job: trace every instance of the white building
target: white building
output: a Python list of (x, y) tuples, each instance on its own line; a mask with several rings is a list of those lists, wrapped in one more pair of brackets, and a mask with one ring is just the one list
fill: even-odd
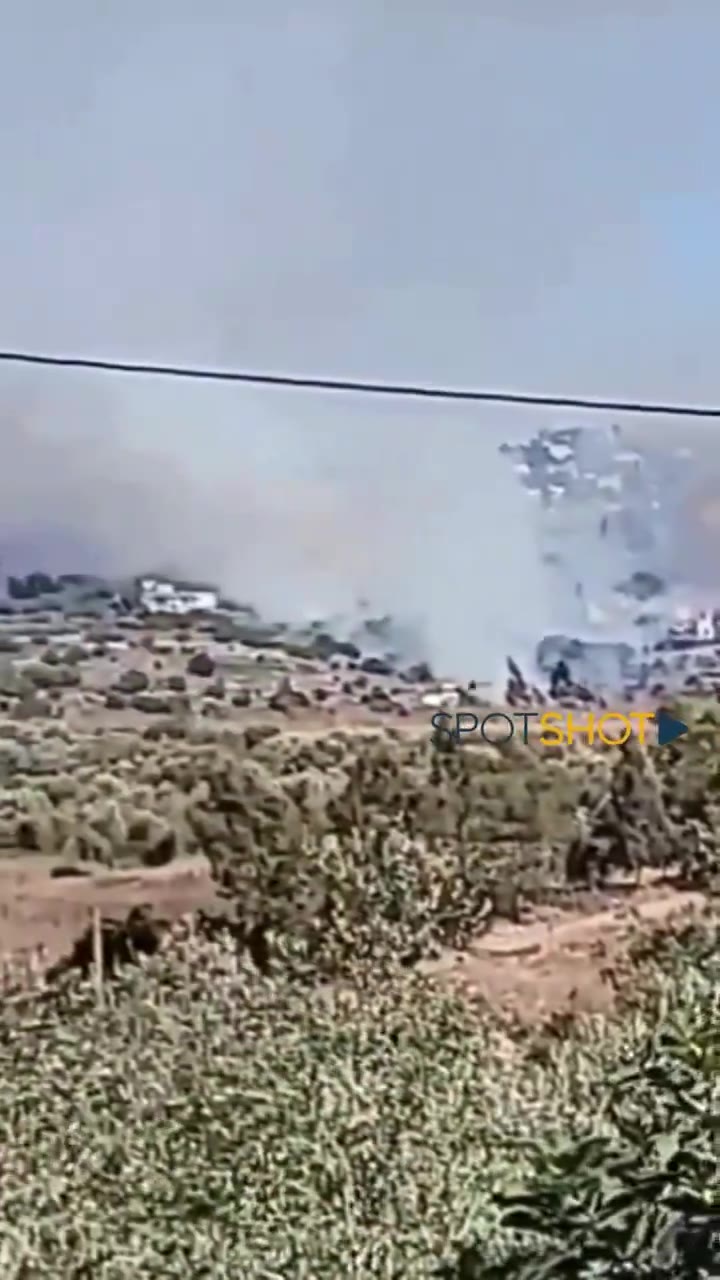
[(142, 609), (149, 613), (159, 613), (180, 615), (214, 612), (218, 609), (218, 593), (214, 588), (186, 582), (173, 582), (165, 579), (143, 578), (138, 583), (139, 602)]

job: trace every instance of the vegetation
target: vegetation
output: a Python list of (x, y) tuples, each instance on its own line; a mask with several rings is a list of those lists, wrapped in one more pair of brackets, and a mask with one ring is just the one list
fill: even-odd
[(544, 1277), (600, 1278), (634, 1280), (699, 1280), (716, 1276), (720, 1268), (720, 1159), (718, 1109), (720, 1102), (720, 992), (716, 934), (696, 954), (686, 935), (679, 959), (680, 986), (653, 991), (643, 1022), (647, 1029), (628, 1062), (614, 1066), (604, 1079), (600, 1111), (589, 1134), (527, 1140), (533, 1170), (522, 1190), (504, 1190), (494, 1198), (502, 1208), (498, 1239), (509, 1239), (504, 1258), (491, 1262), (484, 1241), (462, 1246), (457, 1257), (437, 1273), (446, 1280), (533, 1280)]
[(523, 1029), (421, 974), (415, 962), (447, 946), (462, 947), (497, 914), (516, 918), (533, 902), (556, 900), (649, 865), (713, 892), (718, 872), (716, 799), (720, 781), (710, 726), (699, 728), (685, 754), (634, 750), (558, 754), (515, 746), (438, 751), (426, 740), (384, 731), (292, 736), (251, 727), (242, 734), (196, 728), (171, 716), (144, 734), (72, 735), (61, 722), (9, 721), (0, 737), (0, 840), (8, 849), (51, 853), (70, 863), (150, 864), (202, 850), (218, 885), (218, 908), (193, 937), (172, 931), (155, 953), (109, 977), (101, 1003), (91, 980), (72, 970), (52, 980), (40, 997), (8, 999), (0, 1010), (1, 1275), (9, 1280), (146, 1280), (168, 1277), (316, 1280), (531, 1280), (563, 1276), (578, 1280), (701, 1280), (719, 1272), (711, 1218), (719, 1203), (717, 1129), (720, 1038), (717, 929), (712, 919), (634, 955), (620, 1016)]
[[(150, 961), (120, 971), (100, 1009), (91, 984), (70, 976), (38, 1002), (6, 1008), (0, 1023), (0, 1139), (3, 1151), (3, 1213), (0, 1242), (3, 1276), (152, 1280), (158, 1276), (358, 1278), (505, 1276), (703, 1276), (652, 1261), (679, 1212), (707, 1210), (717, 1193), (717, 1162), (712, 1133), (718, 1058), (716, 935), (708, 928), (681, 937), (670, 955), (640, 962), (644, 983), (622, 1021), (572, 1025), (564, 1034), (511, 1032), (488, 1014), (408, 971), (358, 967), (353, 984), (308, 990), (284, 973), (269, 979), (236, 953), (231, 941), (174, 938)], [(501, 1202), (520, 1180), (529, 1191), (503, 1222)]]
[[(178, 835), (173, 854), (210, 849), (221, 878), (262, 848), (277, 857), (306, 852), (316, 865), (323, 863), (323, 843), (330, 835), (343, 845), (384, 845), (389, 834), (408, 848), (408, 861), (416, 862), (418, 841), (459, 870), (464, 860), (493, 866), (486, 877), (494, 886), (511, 881), (526, 896), (551, 895), (574, 883), (602, 883), (612, 872), (653, 865), (659, 869), (681, 866), (690, 881), (711, 880), (717, 863), (716, 834), (720, 785), (714, 725), (701, 722), (681, 748), (669, 747), (660, 756), (630, 743), (623, 749), (556, 751), (511, 743), (502, 748), (468, 745), (449, 751), (436, 749), (425, 735), (387, 729), (332, 732), (321, 736), (282, 734), (267, 726), (236, 730), (195, 720), (179, 712), (156, 717), (144, 732), (72, 733), (62, 720), (0, 720), (0, 845), (115, 865), (156, 860), (154, 842), (129, 835), (136, 814), (150, 811), (169, 821)], [(44, 795), (40, 810), (32, 796)]]

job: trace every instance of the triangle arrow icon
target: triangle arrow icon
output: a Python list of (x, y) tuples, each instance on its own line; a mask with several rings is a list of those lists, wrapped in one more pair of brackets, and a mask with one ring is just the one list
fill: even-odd
[(683, 722), (671, 716), (664, 711), (660, 711), (655, 716), (657, 728), (657, 742), (659, 746), (667, 745), (679, 737), (688, 732), (688, 726)]

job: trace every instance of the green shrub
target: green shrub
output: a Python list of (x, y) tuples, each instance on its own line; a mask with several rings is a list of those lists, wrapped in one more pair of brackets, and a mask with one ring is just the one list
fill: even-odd
[[(412, 973), (358, 963), (352, 982), (309, 989), (283, 976), (265, 978), (224, 939), (176, 942), (136, 968), (126, 968), (106, 987), (104, 1008), (97, 1005), (92, 983), (69, 978), (44, 999), (0, 1010), (0, 1140), (3, 1152), (3, 1214), (0, 1223), (0, 1261), (9, 1279), (88, 1275), (94, 1280), (287, 1277), (426, 1280), (451, 1253), (503, 1267), (520, 1242), (541, 1277), (539, 1241), (502, 1226), (497, 1194), (540, 1177), (559, 1207), (548, 1244), (554, 1246), (566, 1185), (583, 1210), (594, 1170), (578, 1160), (582, 1147), (601, 1157), (631, 1142), (627, 1170), (667, 1168), (682, 1150), (684, 1177), (710, 1198), (714, 1175), (702, 1121), (711, 1093), (708, 1021), (717, 986), (717, 966), (696, 948), (667, 977), (655, 976), (652, 993), (615, 1025), (599, 1019), (558, 1033), (511, 1038), (481, 1006), (470, 1006)], [(642, 1072), (660, 1070), (653, 1100)], [(654, 1140), (676, 1125), (682, 1143)], [(663, 1088), (666, 1080), (686, 1098), (680, 1105)], [(455, 1279), (474, 1273), (449, 1262)]]
[(535, 1280), (539, 1277), (567, 1276), (577, 1280), (709, 1280), (720, 1272), (720, 1168), (717, 1119), (720, 1096), (720, 971), (716, 929), (711, 931), (711, 946), (703, 948), (701, 972), (694, 972), (684, 957), (679, 989), (659, 993), (649, 1013), (652, 1028), (630, 1063), (617, 1063), (605, 1082), (603, 1104), (594, 1131), (580, 1138), (533, 1139), (523, 1146), (532, 1163), (532, 1174), (521, 1189), (496, 1193), (501, 1235), (519, 1239), (500, 1261), (488, 1262), (485, 1242), (461, 1246), (457, 1258), (437, 1272), (446, 1280)]

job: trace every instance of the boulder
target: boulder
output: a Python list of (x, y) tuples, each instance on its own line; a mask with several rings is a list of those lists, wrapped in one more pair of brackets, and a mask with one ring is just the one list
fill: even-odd
[(207, 652), (201, 651), (192, 655), (187, 664), (187, 672), (192, 675), (204, 678), (211, 678), (215, 672), (215, 663)]
[(138, 693), (132, 700), (131, 705), (134, 709), (147, 714), (160, 714), (169, 715), (172, 711), (172, 702), (168, 699), (159, 694), (151, 693)]
[(145, 692), (149, 687), (150, 682), (148, 676), (142, 671), (135, 669), (128, 669), (120, 674), (113, 686), (114, 690), (120, 694), (135, 695)]

